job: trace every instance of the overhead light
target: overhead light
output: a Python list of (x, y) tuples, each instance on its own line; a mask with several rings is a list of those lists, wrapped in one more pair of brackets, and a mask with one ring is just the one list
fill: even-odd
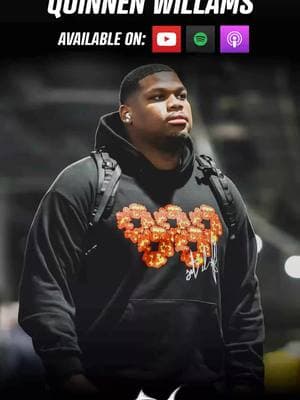
[(285, 271), (287, 274), (288, 275), (293, 278), (300, 278), (300, 256), (292, 256), (288, 258), (285, 263)]
[(256, 234), (255, 237), (256, 235), (257, 249), (258, 254), (262, 249), (263, 245), (263, 241), (262, 241), (261, 237)]

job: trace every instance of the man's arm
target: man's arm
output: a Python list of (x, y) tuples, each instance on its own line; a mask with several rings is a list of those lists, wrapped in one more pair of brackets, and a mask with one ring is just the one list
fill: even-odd
[(239, 226), (234, 239), (228, 241), (225, 260), (225, 268), (223, 272), (222, 283), (223, 327), (226, 351), (226, 373), (229, 385), (232, 390), (237, 392), (250, 391), (259, 391), (263, 390), (264, 382), (263, 349), (264, 335), (264, 323), (261, 305), (259, 287), (256, 274), (257, 250), (256, 237), (245, 207), (240, 196), (236, 195), (235, 200), (242, 203)]
[(31, 226), (26, 247), (24, 268), (20, 288), (20, 299), (19, 322), (25, 331), (32, 337), (34, 348), (42, 360), (49, 376), (55, 384), (67, 382), (68, 378), (73, 379), (76, 375), (75, 383), (85, 381), (77, 378), (84, 373), (80, 358), (80, 349), (78, 345), (76, 330), (74, 322), (75, 307), (68, 281), (69, 276), (77, 273), (79, 268), (83, 242), (87, 229), (87, 217), (80, 207), (76, 207), (61, 193), (54, 188), (47, 192), (40, 205)]

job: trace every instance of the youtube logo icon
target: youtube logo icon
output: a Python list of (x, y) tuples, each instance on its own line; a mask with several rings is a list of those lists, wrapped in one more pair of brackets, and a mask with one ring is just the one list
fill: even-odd
[(152, 26), (152, 53), (181, 53), (182, 49), (181, 44), (181, 26)]
[(175, 32), (158, 32), (156, 38), (157, 45), (160, 47), (163, 46), (172, 47), (176, 46), (177, 42), (177, 36)]

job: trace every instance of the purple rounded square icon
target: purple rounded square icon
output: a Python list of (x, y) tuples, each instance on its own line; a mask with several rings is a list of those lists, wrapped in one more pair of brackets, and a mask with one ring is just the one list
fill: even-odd
[(220, 28), (220, 53), (249, 53), (249, 42), (250, 38), (249, 29), (249, 25), (222, 25)]

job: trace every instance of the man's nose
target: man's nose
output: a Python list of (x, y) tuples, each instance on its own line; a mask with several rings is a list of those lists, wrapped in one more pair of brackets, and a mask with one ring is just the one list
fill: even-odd
[(174, 94), (170, 95), (167, 101), (167, 106), (168, 110), (175, 110), (182, 109), (183, 107), (182, 101), (175, 96), (176, 95), (172, 95)]

